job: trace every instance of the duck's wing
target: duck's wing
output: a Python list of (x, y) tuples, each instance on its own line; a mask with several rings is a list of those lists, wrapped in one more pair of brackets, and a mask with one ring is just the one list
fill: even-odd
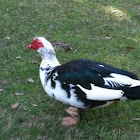
[(121, 98), (123, 94), (122, 90), (127, 88), (131, 86), (131, 81), (127, 79), (131, 79), (131, 78), (125, 75), (123, 75), (124, 71), (123, 70), (121, 75), (121, 70), (110, 66), (92, 61), (88, 62), (78, 61), (76, 62), (74, 61), (67, 63), (58, 67), (54, 70), (54, 73), (57, 73), (57, 75), (54, 80), (58, 80), (62, 83), (60, 84), (67, 84), (71, 85), (71, 87), (77, 86), (78, 87), (84, 92), (89, 100), (99, 100), (101, 101), (117, 99)]

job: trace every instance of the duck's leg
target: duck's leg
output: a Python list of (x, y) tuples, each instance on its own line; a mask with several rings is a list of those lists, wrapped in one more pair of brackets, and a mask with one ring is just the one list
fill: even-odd
[(79, 107), (78, 111), (79, 121), (82, 121), (83, 120), (83, 116), (85, 112), (85, 110), (84, 109), (80, 109)]

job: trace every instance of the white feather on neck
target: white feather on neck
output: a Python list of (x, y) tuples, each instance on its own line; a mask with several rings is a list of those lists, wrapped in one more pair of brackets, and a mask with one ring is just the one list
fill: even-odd
[(60, 63), (58, 61), (54, 52), (50, 50), (51, 51), (47, 51), (46, 48), (40, 47), (42, 48), (40, 48), (37, 50), (40, 54), (42, 58), (42, 63), (41, 63), (44, 69), (45, 67), (46, 69), (45, 65), (49, 65), (50, 67), (54, 67), (58, 65), (60, 65)]
[(40, 65), (40, 76), (41, 82), (43, 86), (44, 88), (45, 86), (45, 78), (49, 76), (49, 74), (55, 67), (60, 65), (60, 64), (57, 59), (55, 53), (52, 51), (47, 51), (46, 48), (41, 47), (41, 48), (37, 50), (40, 54), (42, 58), (42, 61)]

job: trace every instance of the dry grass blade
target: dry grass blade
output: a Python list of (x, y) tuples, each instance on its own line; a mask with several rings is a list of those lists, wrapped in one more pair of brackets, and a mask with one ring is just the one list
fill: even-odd
[(29, 62), (34, 64), (39, 63), (37, 61), (33, 60), (29, 61)]
[(37, 104), (33, 104), (32, 102), (32, 106), (37, 107), (38, 105)]
[(24, 93), (15, 93), (16, 96), (20, 96), (24, 95)]
[(111, 38), (113, 37), (109, 36), (104, 38), (107, 40), (113, 39)]
[(132, 118), (132, 120), (139, 121), (140, 121), (140, 118)]
[(21, 59), (22, 57), (21, 56), (17, 56), (16, 59)]

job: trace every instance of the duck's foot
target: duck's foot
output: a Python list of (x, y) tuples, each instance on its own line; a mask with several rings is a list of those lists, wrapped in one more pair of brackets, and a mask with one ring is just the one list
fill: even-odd
[(74, 125), (78, 123), (80, 119), (79, 113), (77, 108), (71, 107), (69, 107), (69, 108), (65, 110), (71, 117), (68, 117), (62, 118), (62, 124), (68, 126)]
[(69, 126), (71, 126), (77, 124), (78, 121), (80, 121), (75, 118), (71, 117), (65, 117), (63, 118), (62, 119), (62, 125)]
[(79, 114), (78, 109), (73, 107), (68, 107), (70, 108), (64, 110), (67, 112), (70, 116), (71, 114), (71, 117), (74, 117), (79, 118)]

